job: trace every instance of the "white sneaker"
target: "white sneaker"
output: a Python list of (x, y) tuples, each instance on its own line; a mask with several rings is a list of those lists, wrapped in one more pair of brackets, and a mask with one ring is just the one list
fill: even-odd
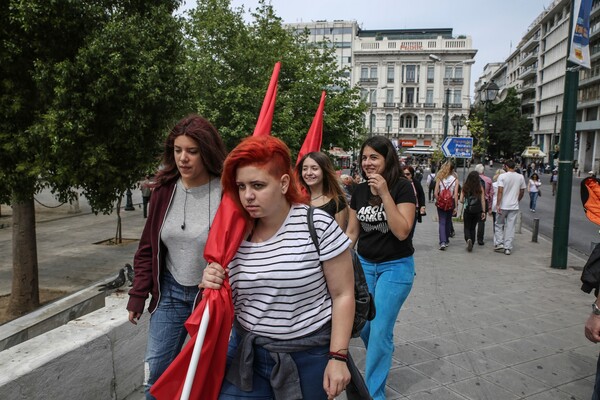
[(505, 249), (504, 252), (505, 255), (510, 255), (511, 253), (512, 252), (508, 249)]
[(504, 246), (502, 245), (497, 245), (494, 247), (494, 251), (497, 252), (504, 252)]

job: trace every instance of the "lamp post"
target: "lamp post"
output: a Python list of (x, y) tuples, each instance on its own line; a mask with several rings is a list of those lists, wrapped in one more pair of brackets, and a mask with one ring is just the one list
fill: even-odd
[(459, 136), (460, 130), (465, 124), (466, 120), (465, 116), (461, 114), (460, 116), (458, 115), (454, 115), (451, 119), (452, 125), (454, 129), (454, 136)]
[(493, 81), (483, 85), (480, 91), (480, 96), (481, 100), (484, 104), (484, 129), (482, 141), (482, 147), (483, 153), (481, 159), (481, 163), (485, 165), (484, 161), (487, 150), (488, 126), (488, 112), (489, 104), (494, 101), (498, 93), (499, 89), (498, 85)]

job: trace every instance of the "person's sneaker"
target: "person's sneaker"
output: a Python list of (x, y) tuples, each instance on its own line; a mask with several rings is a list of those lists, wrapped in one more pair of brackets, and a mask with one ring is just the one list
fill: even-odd
[(530, 210), (534, 213), (537, 211), (534, 209)]
[(484, 245), (484, 241), (478, 241), (478, 245)]
[(445, 243), (441, 243), (439, 249), (439, 250), (444, 251), (446, 249), (447, 245)]
[(467, 242), (467, 251), (470, 252), (472, 251), (473, 247), (473, 243), (471, 239), (468, 239)]
[(504, 252), (505, 255), (510, 255), (511, 253), (512, 252), (508, 249), (505, 249)]
[(497, 252), (503, 252), (504, 250), (504, 249), (503, 245), (497, 245), (494, 247), (494, 251)]

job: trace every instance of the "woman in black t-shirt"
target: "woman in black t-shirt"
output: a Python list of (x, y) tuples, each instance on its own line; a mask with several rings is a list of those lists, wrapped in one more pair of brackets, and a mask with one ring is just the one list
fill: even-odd
[(333, 216), (342, 230), (346, 230), (348, 218), (348, 208), (345, 194), (331, 161), (327, 155), (321, 152), (310, 152), (303, 157), (298, 163), (296, 167), (296, 171), (301, 184), (310, 195), (311, 200), (310, 205), (321, 209)]
[(385, 386), (391, 363), (394, 346), (393, 341), (393, 330), (400, 308), (410, 292), (414, 278), (414, 251), (410, 235), (412, 230), (416, 211), (416, 202), (415, 193), (409, 180), (403, 177), (395, 148), (389, 140), (381, 136), (368, 138), (361, 147), (360, 155), (362, 174), (365, 181), (357, 186), (351, 200), (349, 221), (347, 234), (355, 245), (358, 240), (357, 252), (360, 258), (370, 290), (374, 297), (377, 312), (375, 319), (367, 323), (360, 334), (367, 349), (365, 375), (365, 379), (371, 395), (376, 400), (385, 398)]

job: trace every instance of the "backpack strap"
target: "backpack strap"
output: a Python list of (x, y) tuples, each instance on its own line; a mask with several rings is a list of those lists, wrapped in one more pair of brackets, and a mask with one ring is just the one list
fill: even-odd
[(315, 208), (311, 206), (310, 205), (307, 211), (307, 222), (309, 231), (311, 238), (319, 256), (320, 256), (320, 251), (318, 239), (316, 231), (313, 220), (314, 220), (314, 210)]

